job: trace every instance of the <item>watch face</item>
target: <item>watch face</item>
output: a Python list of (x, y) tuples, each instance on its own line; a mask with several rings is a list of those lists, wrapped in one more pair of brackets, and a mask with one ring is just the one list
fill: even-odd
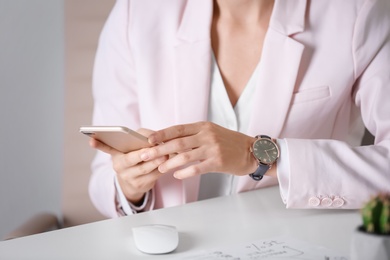
[(279, 150), (277, 146), (274, 142), (267, 138), (261, 138), (254, 142), (253, 147), (253, 153), (254, 155), (261, 163), (266, 164), (271, 164), (275, 162), (279, 156)]

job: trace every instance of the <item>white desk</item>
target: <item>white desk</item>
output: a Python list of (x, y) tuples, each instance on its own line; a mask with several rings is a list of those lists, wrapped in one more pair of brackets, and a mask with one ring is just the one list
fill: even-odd
[[(244, 242), (271, 238), (284, 235), (306, 241), (312, 244), (324, 246), (348, 256), (351, 236), (353, 231), (361, 222), (359, 214), (355, 211), (345, 210), (300, 210), (286, 209), (280, 198), (278, 189), (273, 187), (226, 197), (222, 197), (171, 208), (164, 209), (116, 219), (107, 220), (13, 240), (0, 242), (0, 259), (146, 259), (177, 259), (201, 249), (211, 249), (217, 247), (222, 247)], [(149, 256), (141, 253), (135, 248), (132, 236), (131, 227), (144, 224), (162, 224), (175, 225), (180, 233), (179, 247), (173, 253), (166, 255)]]

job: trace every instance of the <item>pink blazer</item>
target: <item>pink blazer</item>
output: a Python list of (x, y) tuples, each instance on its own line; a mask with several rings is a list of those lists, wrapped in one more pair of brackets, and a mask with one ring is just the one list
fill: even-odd
[[(286, 140), (289, 158), (289, 178), (278, 182), (288, 191), (283, 198), (288, 208), (327, 208), (333, 205), (321, 203), (323, 199), (340, 200), (332, 206), (343, 208), (359, 208), (373, 193), (390, 190), (390, 0), (337, 0), (317, 1), (297, 0), (276, 0), (269, 27), (264, 43), (260, 71), (260, 78), (254, 98), (255, 108), (251, 116), (248, 135), (265, 134)], [(94, 68), (93, 91), (95, 104), (93, 122), (97, 125), (124, 125), (134, 129), (142, 127), (156, 130), (173, 125), (207, 120), (210, 77), (211, 53), (210, 30), (213, 0), (176, 0), (164, 1), (142, 0), (118, 0), (107, 21), (101, 35)], [(111, 217), (118, 216), (115, 197), (114, 174), (109, 156), (98, 152), (92, 166), (93, 172), (90, 183), (90, 195), (95, 206), (104, 214)], [(154, 208), (168, 207), (196, 201), (198, 194), (200, 176), (182, 180), (173, 179), (172, 174), (165, 174), (158, 182), (153, 191)], [(365, 125), (375, 136), (375, 146), (360, 146), (349, 139), (356, 129), (361, 135), (363, 128), (356, 128), (359, 124), (360, 113)], [(277, 179), (265, 178), (258, 183), (243, 175), (238, 182), (237, 193), (277, 184)]]

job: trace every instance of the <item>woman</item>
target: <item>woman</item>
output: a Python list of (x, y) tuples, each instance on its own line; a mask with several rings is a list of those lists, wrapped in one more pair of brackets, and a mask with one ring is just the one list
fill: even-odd
[[(96, 207), (107, 216), (112, 217), (181, 204), (202, 199), (279, 184), (282, 199), (288, 208), (358, 208), (370, 195), (379, 191), (390, 191), (390, 72), (390, 5), (388, 0), (309, 1), (259, 0), (178, 0), (164, 1), (142, 0), (118, 0), (104, 27), (99, 43), (95, 64), (93, 89), (95, 104), (93, 121), (95, 125), (123, 125), (147, 135), (154, 147), (123, 154), (95, 140), (91, 140), (91, 146), (99, 150), (93, 163), (93, 173), (90, 183), (90, 195)], [(369, 131), (375, 135), (375, 146), (359, 146), (363, 130), (361, 118)], [(271, 159), (269, 149), (264, 149), (265, 166), (258, 161), (264, 159), (251, 148), (255, 144), (269, 144), (275, 153)]]

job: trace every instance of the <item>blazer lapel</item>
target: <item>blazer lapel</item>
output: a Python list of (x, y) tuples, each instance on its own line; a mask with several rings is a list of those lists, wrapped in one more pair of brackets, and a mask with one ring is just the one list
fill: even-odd
[[(213, 1), (209, 0), (189, 0), (185, 8), (183, 16), (177, 34), (176, 41), (174, 47), (174, 70), (175, 84), (174, 88), (175, 116), (175, 120), (176, 124), (183, 124), (207, 120), (210, 85), (211, 53), (211, 44), (210, 33), (212, 17)], [(200, 180), (200, 176), (196, 176), (191, 178), (183, 180), (182, 185), (183, 193), (182, 202), (187, 203), (197, 200)]]
[(174, 94), (175, 106), (175, 118), (177, 124), (191, 123), (197, 121), (202, 121), (207, 119), (210, 82), (211, 48), (210, 30), (212, 17), (213, 2), (209, 0), (189, 0), (185, 8), (182, 20), (180, 24), (174, 49), (174, 54), (175, 90)]
[(274, 10), (270, 21), (270, 25), (264, 42), (260, 66), (260, 75), (253, 102), (254, 106), (253, 111), (248, 129), (248, 134), (254, 135), (261, 134), (267, 134), (273, 137), (279, 137), (289, 108), (304, 47), (304, 46), (289, 36), (303, 31), (305, 18), (306, 4), (306, 0), (299, 0), (293, 1), (283, 0), (277, 1), (275, 1)]

